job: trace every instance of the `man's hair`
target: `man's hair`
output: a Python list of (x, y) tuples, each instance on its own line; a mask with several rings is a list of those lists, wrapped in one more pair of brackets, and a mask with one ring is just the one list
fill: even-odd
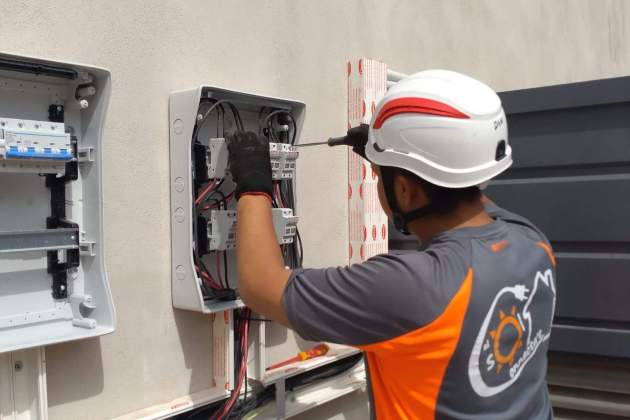
[(480, 188), (477, 186), (462, 188), (448, 188), (435, 185), (421, 178), (409, 171), (400, 168), (396, 168), (399, 174), (409, 178), (420, 184), (430, 201), (431, 205), (435, 207), (435, 211), (440, 214), (446, 214), (451, 212), (458, 208), (463, 203), (469, 203), (481, 199), (482, 195)]

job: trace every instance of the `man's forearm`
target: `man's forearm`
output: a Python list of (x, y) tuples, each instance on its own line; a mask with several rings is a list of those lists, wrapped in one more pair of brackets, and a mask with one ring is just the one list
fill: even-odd
[(240, 198), (237, 207), (238, 214), (237, 233), (237, 265), (239, 277), (239, 288), (242, 299), (250, 308), (259, 313), (287, 325), (286, 315), (282, 309), (281, 300), (290, 272), (285, 268), (273, 225), (270, 202), (265, 196), (251, 195), (245, 195)]

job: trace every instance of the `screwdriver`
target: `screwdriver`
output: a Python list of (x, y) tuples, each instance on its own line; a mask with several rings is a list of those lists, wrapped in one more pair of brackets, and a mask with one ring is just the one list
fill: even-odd
[(319, 142), (308, 143), (298, 144), (297, 147), (303, 147), (314, 146), (327, 145), (331, 147), (341, 145), (345, 145), (353, 147), (357, 145), (356, 142), (361, 137), (356, 135), (361, 131), (367, 132), (368, 124), (362, 124), (349, 130), (347, 135), (339, 137), (330, 137), (327, 141)]
[(299, 352), (297, 356), (267, 367), (266, 370), (270, 370), (285, 366), (297, 362), (304, 361), (312, 359), (316, 357), (324, 356), (328, 353), (329, 349), (328, 345), (324, 344), (319, 344), (310, 349), (305, 351)]

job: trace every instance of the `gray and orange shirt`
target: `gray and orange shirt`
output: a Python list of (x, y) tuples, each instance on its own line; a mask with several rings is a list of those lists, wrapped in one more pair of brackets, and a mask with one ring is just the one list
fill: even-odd
[(548, 419), (553, 417), (546, 384), (547, 352), (555, 302), (555, 259), (546, 237), (528, 220), (493, 205), (488, 205), (487, 210), (496, 221), (483, 227), (457, 229), (442, 233), (418, 250), (375, 256), (364, 263), (342, 268), (294, 270), (284, 293), (283, 304), (291, 326), (305, 339), (354, 345), (365, 352), (368, 369), (373, 409), (376, 419)]

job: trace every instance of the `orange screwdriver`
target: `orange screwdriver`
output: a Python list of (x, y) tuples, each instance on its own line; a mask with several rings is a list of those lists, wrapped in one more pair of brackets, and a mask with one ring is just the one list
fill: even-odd
[(291, 358), (273, 365), (269, 366), (266, 370), (270, 370), (285, 366), (296, 362), (305, 361), (317, 357), (323, 356), (327, 354), (329, 350), (328, 345), (324, 344), (319, 344), (310, 349), (305, 351), (299, 352), (297, 356)]

